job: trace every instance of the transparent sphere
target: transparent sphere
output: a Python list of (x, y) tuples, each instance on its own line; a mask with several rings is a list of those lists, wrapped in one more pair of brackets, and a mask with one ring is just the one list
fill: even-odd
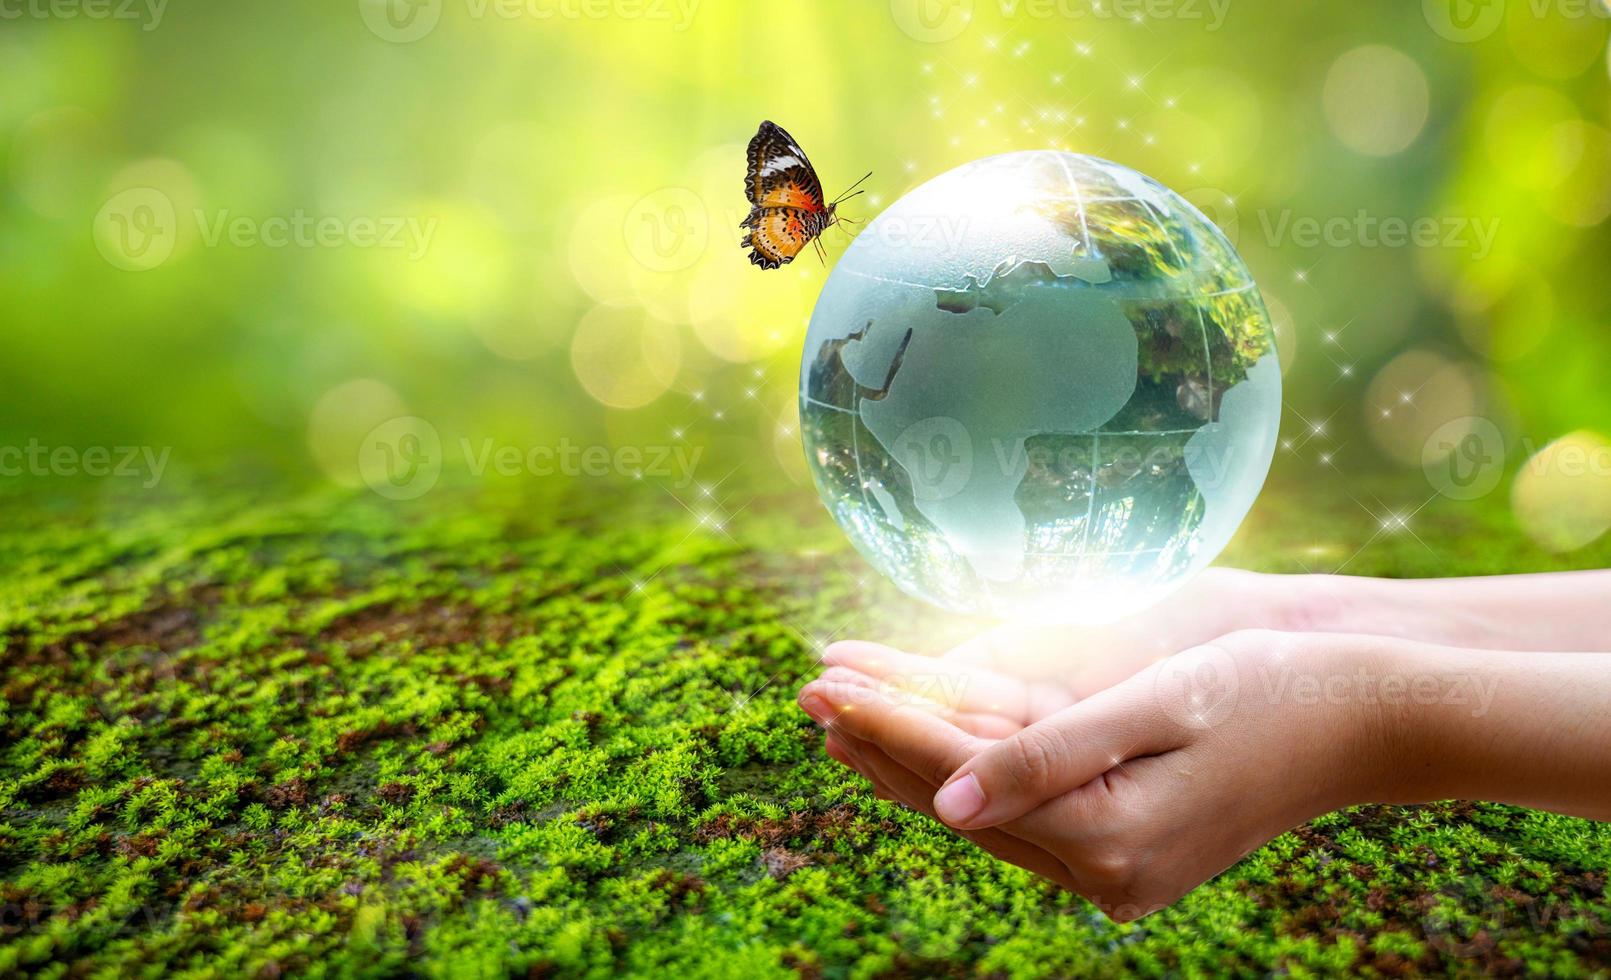
[(819, 493), (863, 556), (907, 592), (954, 611), (1039, 620), (1098, 622), (1152, 605), (1214, 559), (1232, 537), (1260, 490), (1273, 456), (1281, 409), (1281, 380), (1269, 315), (1245, 266), (1219, 229), (1177, 194), (1144, 175), (1106, 161), (1068, 153), (1020, 152), (980, 160), (936, 177), (900, 199), (864, 229), (832, 272), (814, 311), (802, 359), (801, 400), (804, 442)]

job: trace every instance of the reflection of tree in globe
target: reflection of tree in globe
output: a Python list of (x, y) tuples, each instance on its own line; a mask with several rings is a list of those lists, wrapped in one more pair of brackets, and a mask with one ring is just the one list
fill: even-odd
[(1278, 429), (1281, 386), (1270, 321), (1251, 276), (1222, 233), (1182, 198), (1149, 178), (1112, 163), (1073, 154), (1026, 151), (982, 160), (941, 175), (902, 198), (866, 228), (833, 271), (813, 314), (802, 367), (802, 414), (807, 451), (820, 492), (835, 518), (869, 560), (908, 592), (954, 610), (1088, 621), (1151, 605), (1219, 554), (1241, 522), (1267, 474)]

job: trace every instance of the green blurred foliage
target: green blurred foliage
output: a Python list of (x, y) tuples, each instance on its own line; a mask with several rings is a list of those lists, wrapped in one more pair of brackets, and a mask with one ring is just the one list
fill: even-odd
[[(777, 274), (751, 269), (738, 247), (743, 145), (763, 117), (783, 123), (806, 146), (831, 192), (871, 169), (870, 193), (845, 208), (866, 218), (924, 179), (991, 152), (1052, 146), (1108, 157), (1152, 175), (1210, 210), (1233, 234), (1282, 323), (1290, 403), (1300, 419), (1333, 418), (1325, 445), (1357, 468), (1377, 465), (1381, 446), (1419, 438), (1433, 423), (1379, 433), (1368, 382), (1404, 350), (1433, 350), (1462, 374), (1465, 394), (1423, 412), (1486, 415), (1539, 445), (1571, 429), (1611, 426), (1605, 218), (1611, 207), (1611, 126), (1604, 10), (1518, 2), (1479, 40), (1451, 40), (1434, 3), (1295, 4), (1270, 0), (1158, 0), (1153, 4), (840, 0), (778, 7), (719, 0), (536, 0), (112, 6), (122, 17), (12, 0), (0, 22), (0, 312), (0, 442), (172, 445), (178, 472), (263, 464), (273, 472), (357, 482), (347, 459), (368, 427), (402, 413), (427, 418), (447, 440), (697, 442), (716, 476), (736, 466), (802, 479), (792, 427), (799, 338), (827, 269), (810, 255)], [(154, 188), (173, 208), (166, 259), (142, 272), (118, 267), (117, 239), (156, 227), (128, 208), (130, 188)], [(1461, 245), (1373, 247), (1360, 241), (1359, 213), (1372, 220), (1469, 219)], [(327, 239), (273, 248), (274, 218), (335, 223)], [(1338, 218), (1344, 242), (1305, 241), (1302, 228)], [(404, 223), (395, 248), (366, 241), (395, 221)], [(825, 235), (831, 264), (855, 230)], [(1497, 221), (1491, 244), (1471, 231)]]

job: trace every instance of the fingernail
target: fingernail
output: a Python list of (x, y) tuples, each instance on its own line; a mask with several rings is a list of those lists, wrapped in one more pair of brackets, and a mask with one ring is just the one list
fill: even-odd
[(935, 811), (942, 821), (952, 825), (969, 820), (983, 810), (986, 800), (977, 778), (970, 773), (964, 777), (945, 786), (936, 795), (934, 801)]
[(827, 704), (815, 695), (805, 695), (799, 698), (799, 704), (801, 708), (814, 722), (823, 727), (827, 727), (826, 719), (828, 715)]

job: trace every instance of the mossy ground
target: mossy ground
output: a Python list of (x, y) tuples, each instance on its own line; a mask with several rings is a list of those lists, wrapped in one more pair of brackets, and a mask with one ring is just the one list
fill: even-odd
[[(65, 507), (7, 495), (0, 539), (0, 640), (4, 647), (0, 763), (0, 972), (53, 976), (363, 974), (479, 975), (936, 976), (1161, 973), (1501, 972), (1576, 975), (1611, 972), (1611, 827), (1501, 806), (1461, 803), (1339, 812), (1283, 836), (1170, 909), (1131, 925), (1112, 925), (1081, 900), (986, 856), (922, 817), (873, 797), (864, 783), (829, 760), (791, 697), (824, 636), (890, 637), (917, 609), (872, 578), (805, 492), (750, 502), (732, 534), (694, 528), (685, 511), (653, 489), (622, 497), (593, 487), (566, 500), (441, 490), (412, 505), (322, 492), (286, 504), (239, 492), (122, 511), (92, 497)], [(1347, 562), (1355, 574), (1467, 574), (1606, 564), (1611, 546), (1553, 560), (1524, 542), (1497, 501), (1486, 505), (1430, 504), (1407, 533), (1376, 541)], [(1374, 532), (1373, 518), (1350, 498), (1272, 492), (1227, 561), (1284, 572), (1339, 565)]]

